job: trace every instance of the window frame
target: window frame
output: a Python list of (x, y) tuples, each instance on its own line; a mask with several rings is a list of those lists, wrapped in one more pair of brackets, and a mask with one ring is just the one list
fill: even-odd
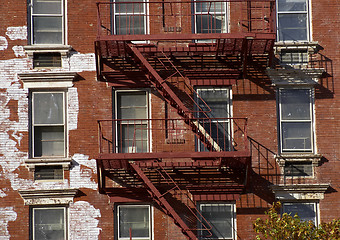
[[(202, 206), (230, 206), (232, 211), (231, 213), (232, 217), (231, 221), (232, 225), (231, 228), (232, 238), (224, 238), (226, 237), (219, 238), (203, 237), (203, 233), (205, 231), (201, 229), (203, 229), (202, 223), (198, 222), (198, 233), (199, 239), (203, 240), (206, 239), (218, 239), (233, 240), (236, 238), (237, 234), (237, 230), (236, 213), (236, 205), (235, 203), (223, 202), (200, 202), (202, 203), (198, 203), (198, 209), (202, 214)], [(200, 216), (200, 221), (203, 221), (204, 223), (203, 215), (203, 213), (201, 217)]]
[[(66, 0), (61, 0), (61, 12), (60, 14), (56, 14), (40, 13), (39, 14), (35, 13), (34, 12), (33, 0), (28, 0), (28, 21), (29, 25), (28, 30), (29, 28), (28, 34), (29, 38), (29, 45), (44, 45), (48, 46), (55, 45), (65, 45), (66, 43), (66, 31), (67, 27), (66, 25), (67, 21), (66, 16)], [(34, 17), (61, 17), (61, 42), (59, 43), (33, 43), (35, 42), (34, 33)]]
[[(288, 212), (284, 211), (285, 204), (286, 205), (295, 205), (300, 204), (313, 205), (314, 213), (315, 213), (314, 222), (315, 226), (318, 226), (320, 222), (320, 217), (319, 206), (318, 202), (314, 201), (305, 201), (307, 202), (299, 201), (294, 201), (290, 202), (284, 202), (282, 203), (281, 214), (286, 213), (291, 214)], [(294, 215), (290, 215), (293, 217), (294, 217)], [(301, 216), (299, 216), (301, 220)], [(305, 221), (307, 220), (302, 220)]]
[[(223, 91), (226, 90), (228, 94), (228, 99), (226, 99), (225, 103), (227, 104), (228, 116), (225, 116), (226, 120), (219, 120), (219, 122), (227, 123), (228, 127), (228, 129), (232, 132), (228, 133), (228, 140), (227, 138), (228, 144), (228, 149), (223, 150), (226, 151), (232, 151), (232, 147), (233, 131), (233, 123), (231, 119), (233, 115), (232, 98), (232, 88), (230, 87), (197, 87), (196, 90), (197, 94), (195, 96), (195, 100), (197, 104), (196, 108), (196, 112), (197, 110), (196, 116), (201, 119), (205, 119), (206, 117), (199, 116), (201, 115), (198, 111), (199, 99), (201, 99), (205, 101), (204, 99), (200, 97), (200, 92), (205, 91), (210, 91), (219, 90)], [(205, 151), (205, 149), (199, 139), (197, 139), (197, 151), (202, 152), (200, 151)], [(217, 121), (212, 119), (212, 123), (216, 123)], [(218, 102), (222, 102), (224, 101), (220, 101)], [(222, 97), (221, 100), (223, 100)]]
[(59, 209), (63, 209), (63, 214), (64, 224), (63, 222), (64, 239), (67, 240), (68, 238), (69, 230), (68, 211), (68, 207), (66, 206), (30, 206), (30, 231), (31, 239), (34, 240), (36, 239), (35, 232), (36, 225), (35, 222), (35, 211), (38, 210), (46, 210)]
[[(311, 42), (312, 40), (312, 32), (311, 25), (312, 27), (311, 18), (311, 4), (310, 0), (305, 0), (306, 6), (306, 10), (302, 11), (301, 10), (297, 11), (280, 11), (279, 6), (279, 1), (276, 1), (276, 10), (277, 8), (276, 15), (276, 19), (277, 37), (277, 41), (282, 42)], [(281, 29), (280, 31), (279, 20), (279, 15), (288, 15), (291, 14), (305, 14), (306, 16), (306, 38), (308, 39), (298, 40), (291, 39), (289, 40), (281, 40), (280, 37)]]
[(148, 208), (149, 218), (149, 232), (148, 230), (149, 236), (147, 237), (132, 237), (131, 239), (142, 240), (153, 240), (153, 228), (154, 224), (153, 219), (153, 207), (149, 204), (120, 204), (116, 205), (116, 212), (117, 214), (115, 215), (116, 219), (116, 228), (117, 240), (130, 240), (130, 238), (131, 237), (120, 237), (120, 208)]
[[(65, 90), (55, 90), (57, 89), (49, 90), (41, 90), (33, 89), (29, 92), (30, 96), (30, 123), (31, 121), (30, 128), (30, 158), (52, 158), (50, 159), (64, 158), (68, 157), (68, 139), (67, 118), (67, 91)], [(37, 94), (45, 94), (48, 93), (61, 93), (63, 96), (63, 104), (62, 102), (63, 110), (63, 123), (61, 124), (35, 124), (34, 113), (34, 95)], [(63, 126), (64, 148), (63, 155), (48, 155), (36, 156), (35, 149), (35, 127), (40, 127), (38, 126), (44, 127), (48, 127)]]
[[(280, 153), (309, 153), (313, 154), (316, 152), (315, 135), (315, 112), (314, 114), (315, 106), (315, 92), (313, 87), (301, 87), (297, 88), (291, 87), (279, 87), (277, 92), (278, 92), (277, 101), (278, 99), (278, 137), (279, 147)], [(308, 90), (310, 93), (310, 101), (309, 105), (310, 119), (306, 120), (307, 119), (303, 119), (297, 120), (298, 119), (290, 120), (283, 120), (282, 117), (282, 109), (281, 92), (287, 90)], [(295, 123), (309, 123), (310, 125), (311, 132), (310, 133), (310, 142), (311, 148), (309, 149), (284, 149), (283, 139), (284, 141), (282, 123), (290, 123), (288, 122)]]
[[(113, 115), (116, 120), (121, 120), (119, 119), (118, 112), (119, 105), (118, 104), (118, 95), (123, 93), (124, 94), (134, 93), (139, 92), (143, 92), (145, 93), (146, 103), (146, 120), (150, 119), (151, 114), (150, 99), (151, 95), (147, 89), (139, 89), (137, 90), (113, 90), (114, 92), (114, 111)], [(116, 153), (121, 153), (123, 149), (123, 146), (120, 146), (119, 139), (119, 127), (118, 129), (119, 122), (117, 121), (115, 124), (114, 128), (115, 140), (116, 138), (115, 144), (113, 147)], [(151, 126), (149, 121), (146, 121), (145, 126), (146, 124), (147, 140), (146, 145), (146, 149), (142, 152), (150, 152), (152, 151), (151, 136), (152, 131), (150, 129)], [(125, 153), (134, 153), (137, 151), (132, 149), (131, 147), (132, 151), (131, 152), (129, 151)], [(124, 124), (128, 125), (132, 125), (135, 123), (124, 123)], [(141, 123), (142, 125), (142, 120)]]

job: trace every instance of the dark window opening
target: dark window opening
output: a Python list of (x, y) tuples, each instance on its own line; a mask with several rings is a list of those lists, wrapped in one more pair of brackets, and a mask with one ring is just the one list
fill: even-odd
[(286, 162), (285, 165), (285, 176), (302, 176), (304, 177), (309, 176), (313, 176), (313, 173), (312, 162)]
[(37, 166), (35, 167), (34, 178), (36, 180), (62, 180), (63, 178), (63, 170), (62, 166), (61, 166), (55, 165), (57, 166)]
[(59, 53), (34, 53), (33, 58), (33, 66), (34, 68), (41, 67), (61, 67), (62, 63), (61, 62), (61, 54)]

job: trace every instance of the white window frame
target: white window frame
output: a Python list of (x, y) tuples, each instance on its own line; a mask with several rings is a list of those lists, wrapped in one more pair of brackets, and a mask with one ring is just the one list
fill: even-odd
[[(234, 203), (216, 202), (212, 202), (214, 203), (199, 203), (198, 206), (200, 212), (202, 212), (202, 206), (230, 206), (232, 211), (232, 227), (231, 225), (232, 238), (223, 238), (225, 237), (219, 238), (213, 238), (216, 239), (228, 239), (232, 240), (236, 239), (237, 234), (236, 215), (236, 204)], [(200, 228), (198, 235), (199, 233), (200, 239), (213, 239), (210, 237), (206, 237), (208, 238), (203, 237), (204, 228), (202, 225), (202, 223), (199, 223), (198, 226), (199, 230)], [(204, 219), (202, 218), (201, 217), (201, 222), (203, 222), (206, 227), (207, 225)]]
[[(314, 115), (315, 103), (314, 88), (310, 87), (300, 88), (290, 88), (286, 87), (288, 88), (278, 88), (278, 97), (279, 119), (279, 148), (281, 153), (314, 153), (316, 152), (315, 141), (315, 123), (314, 119), (315, 119)], [(310, 91), (311, 95), (310, 100), (310, 119), (308, 120), (283, 120), (282, 117), (282, 112), (281, 95), (281, 91), (285, 91), (286, 90), (306, 90)], [(298, 123), (298, 122), (305, 123), (310, 123), (311, 132), (310, 135), (310, 139), (311, 148), (309, 149), (284, 149), (283, 138), (282, 123), (289, 123), (287, 122)]]
[(150, 205), (144, 204), (136, 205), (120, 204), (122, 205), (118, 205), (116, 209), (117, 209), (117, 216), (116, 214), (117, 220), (117, 239), (120, 240), (130, 240), (130, 238), (131, 237), (119, 237), (120, 235), (120, 218), (119, 211), (120, 213), (120, 208), (148, 208), (149, 214), (149, 237), (132, 237), (131, 239), (134, 240), (153, 240), (153, 228), (154, 224), (153, 219), (153, 207)]
[(33, 206), (35, 207), (31, 207), (31, 228), (30, 226), (31, 232), (32, 240), (35, 240), (35, 226), (36, 228), (35, 219), (35, 211), (38, 210), (46, 210), (59, 209), (63, 209), (64, 219), (64, 225), (63, 223), (64, 231), (64, 239), (67, 240), (68, 238), (68, 210), (66, 206), (58, 206), (44, 207), (38, 206), (40, 207)]
[[(34, 90), (30, 92), (31, 104), (30, 114), (31, 116), (31, 138), (30, 136), (31, 142), (31, 158), (64, 158), (68, 156), (68, 140), (67, 119), (67, 91), (63, 90), (58, 90), (44, 91)], [(61, 124), (35, 124), (34, 115), (34, 95), (37, 94), (45, 94), (47, 93), (54, 93), (63, 94), (63, 123)], [(63, 155), (58, 155), (36, 156), (35, 151), (35, 127), (40, 127), (38, 126), (46, 127), (59, 126), (63, 126), (64, 130), (64, 151)]]
[[(148, 90), (144, 89), (139, 89), (141, 90), (114, 90), (114, 113), (115, 119), (119, 119), (118, 116), (118, 94), (126, 93), (126, 94), (138, 92), (143, 92), (145, 93), (146, 101), (146, 108), (147, 120), (149, 119), (151, 115), (150, 110), (151, 112), (151, 108), (150, 106), (151, 98), (150, 100), (151, 95)], [(143, 152), (152, 152), (151, 136), (152, 131), (150, 130), (151, 126), (149, 121), (146, 122), (147, 134), (147, 143), (146, 150), (148, 150)], [(119, 138), (118, 133), (119, 135), (118, 122), (116, 122), (115, 127), (115, 133), (116, 145), (114, 146), (115, 150), (116, 153), (120, 153)], [(127, 153), (134, 153), (136, 152), (133, 148), (132, 150)]]
[[(286, 207), (284, 206), (291, 205), (295, 205), (299, 204), (312, 205), (315, 213), (314, 222), (316, 226), (319, 225), (320, 221), (320, 217), (319, 206), (318, 202), (313, 202), (311, 201), (307, 202), (298, 201), (294, 202), (283, 202), (282, 205), (282, 214), (285, 213), (291, 214), (283, 209)], [(291, 216), (294, 217), (294, 216), (292, 213)], [(299, 216), (301, 220), (301, 216)]]
[[(228, 93), (228, 100), (227, 98), (228, 104), (228, 116), (225, 116), (225, 118), (232, 118), (233, 109), (232, 106), (232, 88), (230, 87), (197, 87), (196, 90), (198, 96), (194, 96), (196, 97), (196, 102), (198, 105), (198, 99), (200, 95), (200, 92), (207, 91), (222, 90), (226, 90)], [(229, 119), (223, 121), (219, 120), (219, 121), (228, 123), (229, 128), (231, 131), (232, 132), (228, 133), (228, 149), (223, 150), (226, 151), (231, 151), (232, 149), (233, 129), (233, 122)], [(198, 149), (198, 151), (205, 151), (204, 148), (202, 150), (202, 145), (200, 142), (200, 140), (198, 140), (198, 145), (197, 143)], [(198, 111), (197, 116), (200, 118), (204, 118), (199, 115), (201, 115)], [(211, 122), (214, 123), (218, 121), (214, 120)]]
[[(279, 1), (276, 1), (277, 16), (276, 14), (277, 20), (276, 22), (277, 26), (277, 41), (282, 42), (292, 42), (296, 41), (301, 42), (310, 42), (312, 34), (311, 33), (311, 25), (312, 27), (311, 20), (311, 12), (310, 7), (311, 5), (310, 0), (304, 0), (306, 3), (306, 10), (304, 11), (280, 11), (279, 6)], [(287, 15), (290, 14), (305, 14), (306, 16), (306, 35), (307, 39), (301, 40), (281, 40), (280, 37), (279, 19), (279, 15)]]
[[(66, 0), (61, 0), (61, 13), (59, 14), (35, 14), (33, 10), (34, 10), (34, 6), (33, 1), (35, 0), (29, 0), (28, 9), (29, 7), (29, 19), (30, 23), (29, 34), (30, 38), (29, 43), (31, 45), (49, 45), (47, 46), (56, 45), (65, 45), (66, 43), (66, 21), (67, 23), (66, 16)], [(61, 43), (57, 43), (53, 44), (49, 43), (34, 43), (34, 17), (61, 17), (62, 19), (61, 23), (62, 39)]]
[[(122, 35), (118, 33), (117, 34), (116, 17), (117, 16), (132, 16), (136, 14), (144, 15), (144, 33), (140, 33), (143, 34), (147, 34), (148, 32), (149, 27), (148, 22), (148, 14), (149, 8), (148, 10), (149, 3), (148, 5), (148, 0), (141, 0), (143, 1), (142, 6), (143, 4), (143, 11), (139, 12), (135, 12), (131, 13), (123, 12), (116, 11), (116, 7), (117, 7), (121, 4), (114, 4), (114, 6), (112, 10), (113, 14), (112, 23), (113, 21), (113, 33), (116, 35)], [(135, 33), (127, 33), (129, 34), (124, 34), (127, 35), (132, 35)], [(130, 3), (129, 3), (129, 5), (134, 5)], [(129, 30), (131, 31), (130, 27)], [(115, 2), (115, 0), (112, 1)], [(122, 1), (121, 1), (122, 3), (124, 2)]]

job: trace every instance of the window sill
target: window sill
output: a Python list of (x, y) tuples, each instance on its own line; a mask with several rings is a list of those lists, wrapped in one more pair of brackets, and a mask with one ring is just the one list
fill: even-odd
[(309, 54), (314, 53), (318, 50), (319, 47), (319, 43), (318, 42), (306, 41), (280, 41), (275, 43), (274, 45), (275, 53), (278, 54), (283, 50), (307, 50)]
[(325, 71), (324, 69), (319, 69), (309, 68), (303, 69), (287, 68), (283, 68), (281, 69), (266, 69), (267, 73), (271, 80), (273, 85), (275, 86), (300, 85), (312, 86), (318, 84), (319, 80), (321, 76)]
[(29, 57), (33, 57), (33, 54), (36, 53), (47, 53), (56, 52), (60, 53), (62, 57), (66, 57), (72, 49), (72, 46), (68, 45), (58, 45), (60, 44), (54, 45), (46, 45), (40, 44), (42, 45), (30, 45), (24, 46), (24, 50), (25, 50)]
[(33, 159), (29, 159), (25, 160), (25, 163), (30, 170), (30, 171), (34, 171), (36, 166), (51, 166), (60, 165), (62, 166), (64, 170), (69, 170), (72, 160), (71, 158), (35, 158)]

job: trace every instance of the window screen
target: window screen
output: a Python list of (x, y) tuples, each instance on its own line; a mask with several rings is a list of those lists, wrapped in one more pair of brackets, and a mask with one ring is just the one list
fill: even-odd
[(64, 110), (64, 92), (33, 92), (32, 107), (33, 114), (32, 119), (33, 124), (32, 128), (33, 132), (32, 136), (33, 142), (33, 157), (54, 156), (65, 156), (65, 130), (64, 121), (65, 117)]
[(33, 240), (47, 240), (45, 239), (53, 240), (66, 240), (66, 208), (62, 207), (57, 207), (55, 208), (33, 208), (32, 211), (33, 215), (32, 220), (33, 224), (32, 225), (33, 229), (32, 234), (33, 232)]
[(277, 2), (278, 12), (277, 10), (278, 33), (278, 37), (279, 41), (305, 41), (309, 40), (309, 27), (308, 4), (308, 0), (278, 0)]
[(63, 44), (63, 31), (64, 27), (63, 4), (63, 0), (31, 0), (31, 39), (32, 37), (31, 44)]
[(132, 239), (151, 239), (151, 229), (150, 210), (150, 206), (143, 206), (145, 205), (137, 206), (135, 205), (131, 206), (128, 205), (124, 206), (118, 206), (118, 239), (130, 239), (130, 231), (131, 233)]
[(305, 151), (309, 152), (313, 151), (312, 116), (313, 94), (312, 89), (280, 89), (279, 93), (280, 103), (280, 116), (281, 146), (283, 152), (288, 151)]
[(290, 214), (292, 216), (298, 215), (302, 221), (313, 221), (316, 225), (318, 224), (317, 219), (317, 204), (315, 203), (284, 203), (283, 206), (283, 212), (286, 213)]
[(205, 220), (202, 220), (204, 224), (206, 219), (206, 221), (210, 224), (212, 228), (211, 232), (213, 236), (208, 236), (210, 235), (208, 231), (201, 231), (200, 236), (201, 239), (234, 239), (234, 205), (230, 204), (199, 204), (200, 211)]

